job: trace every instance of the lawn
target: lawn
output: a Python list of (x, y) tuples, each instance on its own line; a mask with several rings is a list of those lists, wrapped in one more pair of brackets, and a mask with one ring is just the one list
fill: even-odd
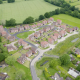
[(55, 15), (53, 16), (54, 20), (60, 19), (61, 21), (62, 19), (62, 22), (72, 26), (78, 26), (76, 27), (80, 28), (80, 19), (76, 18), (73, 17), (65, 14), (61, 14), (59, 15)]
[(23, 70), (25, 72), (26, 78), (25, 80), (32, 80), (30, 69), (22, 65), (17, 62), (13, 65), (15, 66), (9, 66), (5, 68), (4, 69), (0, 68), (0, 72), (4, 72), (8, 73), (9, 79), (7, 80), (13, 80), (15, 75), (16, 70)]
[[(72, 49), (80, 40), (80, 36), (79, 36), (80, 34), (75, 34), (77, 35), (74, 35), (68, 38), (64, 41), (58, 44), (53, 50), (46, 52), (47, 54), (51, 54), (58, 55), (59, 56), (64, 54), (65, 53), (66, 53)], [(72, 43), (71, 41), (77, 38), (78, 38), (79, 37), (79, 38), (76, 42)]]
[(48, 3), (43, 0), (14, 0), (17, 2), (13, 3), (9, 3), (5, 2), (4, 3), (0, 5), (0, 19), (1, 21), (8, 20), (11, 18), (14, 18), (15, 19), (17, 23), (22, 23), (24, 19), (25, 20), (27, 17), (31, 16), (35, 18), (36, 18), (40, 17), (38, 16), (45, 13), (46, 12), (53, 11), (58, 8), (59, 8), (59, 7), (52, 5)]
[(23, 39), (24, 39), (28, 37), (30, 34), (34, 33), (34, 31), (29, 31), (27, 32), (21, 33), (16, 36)]

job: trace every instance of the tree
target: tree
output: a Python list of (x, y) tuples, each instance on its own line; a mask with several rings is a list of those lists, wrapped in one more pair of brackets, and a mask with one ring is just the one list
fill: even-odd
[(39, 20), (43, 20), (45, 17), (42, 15), (40, 15), (39, 18)]
[(14, 80), (25, 80), (25, 72), (21, 70), (17, 71), (16, 71)]
[(58, 64), (57, 60), (53, 59), (50, 63), (51, 64), (49, 64), (51, 68), (55, 68)]
[(79, 63), (76, 69), (80, 72), (80, 65)]
[(7, 0), (8, 3), (12, 3), (16, 1), (14, 0)]
[(15, 26), (16, 24), (16, 20), (12, 18), (10, 20), (6, 20), (6, 26)]
[(4, 3), (2, 2), (4, 1), (0, 0), (0, 4)]
[(61, 62), (61, 65), (66, 65), (70, 64), (70, 56), (67, 54), (62, 55), (60, 58), (59, 58)]
[(47, 12), (43, 15), (47, 18), (49, 18), (50, 17), (50, 13), (48, 12)]
[(79, 75), (76, 79), (75, 77), (75, 80), (80, 80), (80, 76)]
[(0, 42), (2, 42), (1, 35), (0, 37)]
[(55, 9), (55, 14), (60, 14), (60, 10), (59, 9)]
[(78, 17), (78, 11), (76, 9), (74, 12), (73, 10), (73, 15), (74, 17)]
[(1, 52), (0, 54), (0, 62), (4, 60), (5, 58), (5, 57)]
[(30, 17), (26, 18), (23, 22), (23, 24), (29, 24), (34, 22), (34, 18), (33, 17)]
[(14, 65), (16, 60), (15, 59), (13, 56), (8, 56), (5, 60), (5, 61), (8, 65), (13, 66)]

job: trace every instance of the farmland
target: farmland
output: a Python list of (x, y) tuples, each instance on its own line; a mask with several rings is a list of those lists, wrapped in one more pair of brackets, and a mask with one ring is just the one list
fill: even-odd
[(0, 5), (0, 19), (1, 21), (8, 20), (11, 18), (14, 18), (15, 19), (17, 23), (22, 23), (24, 19), (25, 19), (30, 16), (35, 17), (33, 18), (38, 18), (38, 16), (45, 13), (46, 12), (53, 11), (58, 8), (59, 8), (59, 7), (52, 5), (48, 3), (43, 0), (25, 0), (27, 1), (23, 0), (16, 0), (16, 2), (14, 3), (10, 3), (4, 2), (4, 3)]
[(72, 26), (78, 26), (76, 27), (80, 28), (80, 19), (76, 18), (73, 17), (65, 14), (59, 14), (61, 15), (57, 15), (53, 16), (54, 20), (60, 19), (61, 21), (62, 19), (62, 22)]

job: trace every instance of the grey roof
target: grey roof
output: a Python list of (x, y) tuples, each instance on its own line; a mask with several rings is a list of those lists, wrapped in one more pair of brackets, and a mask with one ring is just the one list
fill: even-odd
[(66, 80), (73, 80), (69, 77), (67, 77)]

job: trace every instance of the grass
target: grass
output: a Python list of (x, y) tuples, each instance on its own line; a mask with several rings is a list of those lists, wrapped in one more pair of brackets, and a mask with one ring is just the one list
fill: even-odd
[(14, 79), (16, 70), (23, 70), (25, 72), (26, 78), (25, 80), (32, 80), (30, 69), (22, 65), (17, 62), (13, 65), (16, 67), (10, 66), (3, 68), (5, 69), (0, 68), (0, 72), (4, 72), (8, 73), (9, 79), (9, 80), (13, 80)]
[(61, 14), (59, 15), (55, 15), (53, 16), (54, 20), (60, 19), (61, 21), (62, 19), (62, 22), (72, 26), (78, 26), (76, 27), (80, 28), (80, 19), (76, 18), (73, 17), (65, 14)]
[(17, 23), (22, 23), (24, 19), (25, 20), (27, 17), (31, 16), (35, 18), (36, 18), (40, 17), (38, 16), (45, 13), (46, 12), (53, 11), (58, 8), (59, 8), (59, 7), (52, 5), (48, 3), (43, 0), (25, 0), (27, 1), (23, 0), (15, 0), (17, 1), (13, 3), (9, 3), (5, 2), (4, 3), (0, 5), (0, 19), (1, 21), (8, 20), (11, 18), (14, 18), (15, 19)]
[(29, 31), (27, 32), (21, 33), (16, 36), (23, 39), (24, 39), (28, 37), (30, 34), (34, 33), (34, 31)]

